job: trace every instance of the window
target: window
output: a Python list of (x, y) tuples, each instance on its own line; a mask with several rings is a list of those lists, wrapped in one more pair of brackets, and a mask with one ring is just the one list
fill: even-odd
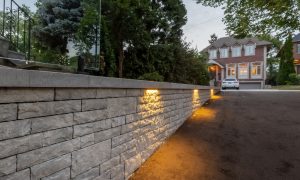
[(249, 77), (249, 72), (248, 63), (242, 63), (238, 65), (238, 75), (239, 79), (248, 79)]
[(297, 44), (297, 54), (300, 54), (300, 44)]
[(232, 47), (232, 57), (240, 57), (241, 55), (241, 47)]
[(234, 64), (228, 64), (227, 67), (227, 78), (235, 78), (236, 76), (236, 65)]
[(256, 63), (251, 63), (251, 78), (262, 78), (262, 63), (260, 62), (254, 62)]
[(220, 58), (228, 58), (228, 48), (221, 48), (220, 51)]
[(244, 46), (245, 52), (245, 56), (248, 56), (255, 55), (255, 45), (246, 45)]
[(209, 58), (212, 59), (216, 59), (217, 57), (217, 50), (210, 50), (209, 53)]

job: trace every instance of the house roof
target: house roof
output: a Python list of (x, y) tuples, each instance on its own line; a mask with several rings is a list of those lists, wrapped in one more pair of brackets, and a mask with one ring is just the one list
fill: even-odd
[(271, 45), (271, 43), (267, 41), (262, 40), (258, 40), (260, 39), (254, 37), (250, 38), (238, 39), (231, 37), (224, 37), (220, 38), (212, 44), (204, 49), (203, 48), (202, 52), (206, 52), (209, 49), (214, 47), (215, 48), (220, 48), (226, 46), (230, 46), (228, 47), (235, 45), (244, 45), (248, 43), (254, 43), (258, 46), (269, 45)]
[(300, 40), (300, 33), (296, 35), (293, 37), (293, 42), (299, 42)]

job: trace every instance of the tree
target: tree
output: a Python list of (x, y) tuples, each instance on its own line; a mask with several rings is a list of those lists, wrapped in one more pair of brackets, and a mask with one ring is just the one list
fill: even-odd
[(80, 0), (39, 0), (37, 3), (38, 8), (37, 13), (38, 19), (39, 21), (37, 26), (35, 26), (34, 33), (35, 37), (41, 42), (41, 46), (46, 46), (53, 50), (56, 49), (62, 54), (68, 53), (67, 47), (68, 41), (74, 37), (77, 30), (80, 24), (80, 20), (83, 15), (83, 11), (81, 5)]
[(216, 40), (217, 42), (218, 38), (216, 34), (215, 33), (210, 36), (211, 39), (209, 41), (210, 44), (213, 44)]
[(257, 0), (197, 0), (197, 2), (203, 4), (204, 6), (219, 7), (224, 7), (224, 16), (223, 20), (226, 25), (226, 29), (229, 34), (233, 36), (240, 37), (252, 36), (260, 34), (275, 34), (280, 37), (287, 37), (289, 32), (293, 32), (299, 30), (300, 24), (300, 11), (299, 0)]
[(292, 35), (290, 34), (287, 39), (279, 54), (280, 54), (280, 61), (279, 72), (277, 81), (279, 85), (286, 84), (288, 80), (289, 82), (289, 75), (293, 73), (295, 73), (294, 64), (293, 65), (294, 60), (293, 55), (293, 48)]

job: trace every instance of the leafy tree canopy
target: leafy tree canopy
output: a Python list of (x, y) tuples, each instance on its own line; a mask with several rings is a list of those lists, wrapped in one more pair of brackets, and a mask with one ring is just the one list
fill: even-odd
[(237, 37), (241, 37), (252, 36), (262, 34), (274, 34), (280, 37), (287, 37), (289, 33), (294, 31), (299, 30), (300, 24), (300, 0), (197, 0), (197, 2), (203, 4), (204, 6), (217, 7), (223, 7), (225, 16), (224, 16), (223, 20), (226, 25), (226, 29), (229, 34)]

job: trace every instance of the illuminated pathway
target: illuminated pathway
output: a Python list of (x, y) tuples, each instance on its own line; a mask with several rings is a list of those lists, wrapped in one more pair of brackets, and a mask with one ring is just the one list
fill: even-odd
[(285, 179), (289, 180), (300, 179), (300, 92), (225, 92), (222, 97), (217, 97), (211, 102), (199, 110), (163, 145), (159, 149), (135, 174), (132, 178), (134, 180), (220, 180), (226, 179), (255, 180), (277, 180)]

